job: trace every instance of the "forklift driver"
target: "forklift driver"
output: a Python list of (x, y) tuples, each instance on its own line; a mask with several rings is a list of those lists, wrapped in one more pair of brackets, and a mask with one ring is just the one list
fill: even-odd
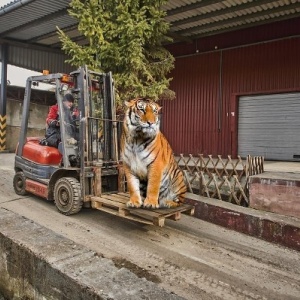
[[(60, 126), (60, 122), (58, 104), (56, 104), (50, 107), (48, 115), (46, 119), (47, 127), (45, 137), (41, 142), (41, 144), (58, 148), (58, 146), (61, 140)], [(78, 110), (74, 106), (74, 99), (72, 95), (68, 93), (64, 96), (63, 101), (63, 106), (65, 114), (65, 118), (66, 128), (68, 135), (72, 138), (76, 140), (78, 139), (76, 129), (75, 122), (79, 114)]]

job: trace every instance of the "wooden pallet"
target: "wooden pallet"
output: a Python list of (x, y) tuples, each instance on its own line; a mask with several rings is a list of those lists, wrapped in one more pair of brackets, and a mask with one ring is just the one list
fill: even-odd
[(129, 194), (125, 193), (116, 193), (114, 194), (102, 194), (101, 197), (93, 196), (90, 197), (92, 207), (99, 210), (115, 215), (120, 216), (132, 220), (143, 223), (163, 227), (165, 223), (166, 218), (174, 220), (179, 220), (181, 217), (181, 213), (192, 215), (194, 214), (194, 206), (186, 204), (184, 204), (176, 208), (161, 208), (157, 209), (135, 208), (130, 208), (125, 205), (129, 200)]

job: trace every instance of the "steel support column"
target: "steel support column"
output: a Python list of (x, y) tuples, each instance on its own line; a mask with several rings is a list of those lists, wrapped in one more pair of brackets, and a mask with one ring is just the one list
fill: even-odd
[(2, 66), (1, 69), (1, 77), (0, 98), (0, 152), (5, 151), (6, 147), (6, 116), (7, 94), (7, 75), (8, 53), (8, 45), (6, 44), (2, 44), (1, 47)]

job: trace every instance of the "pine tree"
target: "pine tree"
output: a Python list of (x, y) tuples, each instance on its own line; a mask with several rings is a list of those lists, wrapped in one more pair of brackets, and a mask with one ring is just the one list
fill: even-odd
[(171, 39), (166, 36), (170, 26), (164, 19), (165, 13), (161, 8), (168, 0), (71, 0), (69, 14), (78, 20), (78, 30), (89, 42), (85, 45), (80, 45), (73, 41), (62, 30), (58, 29), (59, 36), (62, 43), (62, 48), (70, 58), (68, 62), (77, 67), (85, 64), (94, 71), (107, 72), (112, 71), (117, 94), (117, 100), (128, 100), (135, 97), (148, 97), (155, 100), (162, 99), (175, 99), (175, 93), (169, 89), (171, 78), (166, 77), (174, 66), (174, 58), (169, 51), (164, 48), (163, 44)]

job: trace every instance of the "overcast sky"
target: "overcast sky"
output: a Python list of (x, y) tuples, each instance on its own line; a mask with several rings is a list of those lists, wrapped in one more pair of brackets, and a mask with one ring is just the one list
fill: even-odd
[(11, 2), (14, 2), (14, 0), (0, 0), (0, 7), (1, 7)]
[[(43, 74), (38, 72), (37, 72), (21, 68), (10, 65), (8, 65), (7, 75), (7, 79), (10, 85), (25, 87), (27, 78), (31, 76)], [(0, 61), (0, 71), (2, 66), (1, 62)], [(1, 78), (1, 70), (0, 72), (0, 80)]]

